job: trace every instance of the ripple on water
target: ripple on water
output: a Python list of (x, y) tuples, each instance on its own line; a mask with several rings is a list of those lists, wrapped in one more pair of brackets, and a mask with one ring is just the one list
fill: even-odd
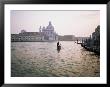
[(63, 41), (61, 42), (62, 46), (62, 49), (61, 49), (58, 54), (56, 47), (56, 42), (49, 43), (47, 42), (25, 42), (19, 43), (21, 42), (16, 42), (11, 44), (11, 76), (20, 77), (18, 76), (29, 77), (51, 77), (53, 76), (58, 77), (56, 76), (65, 77), (92, 77), (90, 76), (96, 77), (100, 76), (100, 56), (97, 55), (92, 52), (87, 51), (80, 46), (79, 44), (75, 44), (74, 42), (70, 41)]

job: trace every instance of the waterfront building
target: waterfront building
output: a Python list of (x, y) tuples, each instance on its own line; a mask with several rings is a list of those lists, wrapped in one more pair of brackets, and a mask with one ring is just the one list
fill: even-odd
[(20, 42), (25, 41), (53, 41), (58, 40), (58, 35), (54, 30), (54, 28), (52, 24), (51, 23), (50, 21), (49, 24), (46, 28), (44, 26), (42, 29), (40, 25), (39, 32), (28, 32), (25, 30), (20, 30), (22, 31), (18, 34), (11, 34), (11, 41), (14, 41), (12, 42), (17, 41), (22, 41)]
[(77, 40), (81, 42), (82, 40), (90, 38), (88, 37), (77, 37), (74, 35), (62, 35), (64, 36), (59, 35), (58, 37), (59, 41), (77, 41)]
[(43, 41), (44, 40), (44, 36), (43, 36), (38, 32), (22, 32), (18, 34), (12, 34), (11, 36), (11, 40), (14, 41)]
[(89, 39), (84, 40), (84, 43), (81, 44), (83, 47), (87, 49), (96, 53), (100, 54), (100, 25), (98, 25), (95, 29), (95, 31), (91, 34), (93, 35), (90, 35)]
[(94, 44), (92, 45), (99, 46), (100, 46), (100, 26), (96, 26), (98, 27), (94, 30), (96, 31), (92, 33), (92, 37), (93, 41)]
[(75, 41), (76, 39), (77, 38), (73, 35), (65, 35), (63, 36), (59, 35), (58, 37), (60, 41)]

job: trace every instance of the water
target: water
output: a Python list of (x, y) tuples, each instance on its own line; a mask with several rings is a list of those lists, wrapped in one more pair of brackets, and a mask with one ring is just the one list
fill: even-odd
[(86, 51), (82, 46), (81, 48), (80, 44), (77, 44), (72, 41), (62, 41), (60, 42), (62, 46), (62, 47), (60, 51), (58, 53), (57, 49), (56, 44), (57, 46), (57, 42), (12, 42), (11, 47), (11, 76), (14, 77), (99, 77), (100, 75), (100, 56), (97, 55), (92, 52)]

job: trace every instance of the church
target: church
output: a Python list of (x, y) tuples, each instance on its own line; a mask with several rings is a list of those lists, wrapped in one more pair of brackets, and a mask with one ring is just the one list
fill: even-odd
[(50, 21), (47, 27), (43, 27), (45, 26), (41, 27), (40, 25), (39, 32), (28, 32), (24, 30), (20, 30), (22, 31), (18, 34), (11, 34), (11, 41), (14, 42), (25, 42), (32, 41), (30, 42), (34, 41), (32, 42), (43, 41), (54, 41), (58, 40), (58, 34), (54, 31), (54, 27), (51, 22), (52, 21)]
[(43, 26), (42, 28), (40, 25), (39, 32), (40, 34), (41, 32), (44, 36), (44, 39), (47, 40), (51, 41), (52, 40), (58, 40), (58, 34), (54, 31), (54, 27), (51, 22), (52, 21), (50, 21), (48, 26), (46, 27)]

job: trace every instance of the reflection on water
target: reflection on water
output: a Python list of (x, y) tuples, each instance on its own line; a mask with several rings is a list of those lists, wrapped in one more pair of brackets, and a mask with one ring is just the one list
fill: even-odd
[(11, 76), (18, 77), (60, 77), (96, 77), (100, 76), (100, 56), (96, 55), (92, 52), (87, 51), (78, 44), (77, 44), (72, 41), (62, 41), (61, 44), (62, 45), (61, 50), (58, 51), (57, 48), (57, 42), (12, 42), (11, 47)]

